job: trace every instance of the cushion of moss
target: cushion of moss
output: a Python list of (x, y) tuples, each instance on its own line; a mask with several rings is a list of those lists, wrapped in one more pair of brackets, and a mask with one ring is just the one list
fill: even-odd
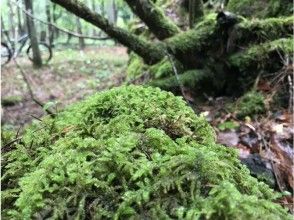
[(114, 89), (94, 95), (85, 100), (70, 107), (53, 119), (43, 119), (42, 123), (34, 125), (27, 129), (22, 142), (12, 151), (4, 155), (10, 163), (4, 167), (2, 181), (4, 188), (2, 199), (3, 216), (12, 219), (24, 219), (52, 217), (52, 219), (70, 218), (83, 219), (185, 219), (219, 219), (223, 217), (230, 219), (240, 218), (257, 219), (262, 216), (266, 219), (287, 219), (287, 212), (278, 205), (270, 202), (278, 196), (269, 187), (250, 176), (248, 170), (241, 165), (234, 150), (215, 144), (214, 132), (204, 119), (197, 116), (180, 98), (154, 88), (147, 88), (136, 86), (128, 86)]
[(235, 110), (237, 114), (238, 117), (253, 116), (259, 114), (261, 114), (265, 112), (265, 99), (261, 92), (251, 91), (243, 95), (239, 100), (235, 108)]

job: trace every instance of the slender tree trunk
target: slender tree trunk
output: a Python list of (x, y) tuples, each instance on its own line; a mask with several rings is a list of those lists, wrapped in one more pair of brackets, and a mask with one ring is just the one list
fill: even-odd
[[(61, 17), (62, 13), (60, 11), (58, 14), (57, 10), (57, 6), (55, 3), (53, 6), (53, 23), (57, 24), (57, 20)], [(54, 33), (55, 31), (54, 35), (56, 39), (59, 37), (59, 30), (56, 28), (54, 28)]]
[(200, 20), (200, 18), (204, 16), (203, 0), (189, 0), (189, 24), (190, 28), (194, 28), (193, 27), (196, 23), (196, 22)]
[[(54, 30), (52, 26), (50, 25), (48, 25), (48, 41), (50, 46), (52, 46), (54, 39)], [(51, 9), (50, 11), (51, 6), (50, 8), (50, 2), (46, 1), (46, 12), (47, 22), (50, 23), (52, 22)]]
[[(77, 17), (76, 16), (77, 31), (78, 33), (82, 35), (82, 27), (80, 19)], [(79, 46), (80, 50), (83, 50), (85, 47), (85, 43), (84, 38), (80, 37), (79, 40)]]
[(17, 8), (17, 15), (18, 25), (18, 29), (19, 35), (23, 34), (25, 30), (24, 29), (22, 22), (22, 15), (21, 10), (18, 6)]
[[(15, 25), (15, 8), (14, 8), (12, 3), (11, 2), (11, 1), (6, 2), (8, 3), (9, 11), (9, 18), (10, 24), (11, 34), (13, 37), (13, 41), (11, 42), (13, 47), (14, 48), (15, 48), (16, 42), (18, 38), (18, 25)], [(15, 50), (14, 52), (16, 52)]]
[(116, 25), (117, 19), (117, 10), (115, 2), (115, 0), (108, 0), (106, 4), (106, 9), (107, 17), (110, 22), (111, 23), (115, 25)]
[[(91, 0), (91, 4), (93, 4), (91, 6), (93, 11), (96, 12), (96, 4), (95, 0)], [(93, 28), (92, 30), (93, 36), (96, 36), (97, 33), (96, 28)]]
[[(42, 65), (42, 61), (40, 52), (38, 44), (38, 40), (37, 33), (35, 26), (34, 21), (31, 17), (27, 16), (26, 15), (26, 19), (28, 30), (29, 36), (32, 48), (33, 56), (33, 63), (35, 67), (41, 67)], [(32, 14), (33, 14), (33, 9), (32, 0), (25, 0), (25, 7), (28, 12)]]

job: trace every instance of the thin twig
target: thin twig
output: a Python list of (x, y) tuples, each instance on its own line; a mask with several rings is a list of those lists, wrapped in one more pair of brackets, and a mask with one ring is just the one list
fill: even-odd
[(106, 40), (111, 39), (108, 37), (104, 37), (88, 36), (77, 33), (63, 28), (58, 27), (56, 24), (47, 22), (38, 18), (37, 18), (31, 14), (31, 13), (27, 11), (18, 4), (16, 2), (12, 1), (18, 8), (22, 10), (22, 12), (26, 14), (28, 16), (37, 21), (46, 25), (47, 25), (51, 26), (60, 31), (73, 36), (80, 38), (96, 40)]
[(177, 82), (180, 88), (181, 93), (186, 102), (189, 103), (189, 102), (186, 97), (185, 94), (184, 87), (181, 81), (180, 80), (177, 69), (174, 62), (172, 55), (170, 54), (166, 51), (166, 54), (172, 66), (173, 71), (175, 75)]
[(19, 137), (9, 142), (2, 147), (5, 152), (5, 150), (4, 149), (14, 143), (22, 139), (22, 136)]
[(13, 60), (20, 71), (21, 74), (25, 83), (26, 83), (29, 93), (29, 94), (31, 98), (35, 103), (41, 107), (53, 118), (54, 118), (55, 114), (55, 113), (48, 109), (44, 109), (45, 104), (41, 102), (41, 101), (36, 98), (33, 92), (32, 88), (28, 79), (25, 72), (16, 60), (14, 57)]

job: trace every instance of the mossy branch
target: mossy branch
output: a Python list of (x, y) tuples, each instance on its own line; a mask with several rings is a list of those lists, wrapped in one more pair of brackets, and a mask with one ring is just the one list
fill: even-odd
[(134, 13), (147, 25), (150, 30), (158, 39), (162, 40), (171, 37), (180, 32), (180, 30), (168, 17), (164, 15), (163, 11), (150, 0), (140, 0), (142, 1), (134, 0), (125, 0), (125, 1), (129, 6), (133, 12)]
[(155, 63), (161, 60), (164, 56), (161, 49), (153, 44), (144, 40), (138, 36), (135, 35), (121, 28), (113, 26), (109, 21), (99, 14), (91, 10), (84, 4), (79, 1), (75, 0), (50, 0), (53, 2), (63, 7), (70, 12), (101, 29), (112, 38), (117, 40), (120, 43), (132, 50), (136, 53), (143, 58), (146, 63), (149, 64)]
[(230, 46), (235, 48), (246, 47), (251, 44), (261, 43), (278, 39), (282, 37), (288, 37), (292, 36), (293, 30), (293, 22), (294, 18), (293, 16), (284, 18), (272, 18), (260, 20), (248, 20), (244, 19), (239, 23), (235, 25), (229, 30), (225, 30), (228, 38), (226, 40), (222, 32), (224, 31), (219, 25), (216, 19), (216, 16), (212, 14), (205, 18), (203, 21), (196, 25), (194, 29), (184, 32), (166, 40), (165, 42), (168, 48), (175, 57), (186, 65), (197, 67), (202, 67), (203, 60), (211, 56), (220, 56), (217, 52), (221, 50), (222, 44), (228, 44), (230, 37), (234, 44)]

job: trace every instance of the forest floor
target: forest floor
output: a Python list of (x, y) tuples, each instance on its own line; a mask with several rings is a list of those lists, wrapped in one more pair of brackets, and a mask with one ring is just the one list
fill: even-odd
[[(219, 143), (238, 149), (241, 157), (254, 175), (264, 177), (264, 181), (281, 191), (293, 191), (293, 135), (294, 131), (292, 114), (285, 109), (274, 112), (269, 111), (264, 115), (241, 120), (236, 117), (235, 112), (227, 112), (226, 105), (233, 100), (224, 97), (210, 99), (203, 103), (194, 103), (197, 107), (197, 113), (204, 115), (216, 131)], [(24, 57), (17, 60), (29, 80), (36, 97), (44, 103), (50, 104), (57, 111), (69, 104), (80, 100), (93, 93), (123, 84), (128, 58), (126, 49), (121, 47), (101, 47), (99, 48), (89, 48), (82, 51), (68, 49), (61, 51), (54, 52), (54, 56), (51, 62), (40, 69), (34, 69), (29, 61)], [(8, 65), (2, 68), (1, 94), (2, 106), (2, 126), (16, 130), (22, 129), (33, 120), (37, 120), (45, 114), (44, 110), (32, 101), (19, 69), (12, 60)], [(292, 196), (287, 195), (280, 202), (293, 210)]]
[[(83, 51), (69, 49), (55, 52), (53, 58), (49, 64), (45, 65), (40, 69), (34, 69), (29, 60), (25, 57), (17, 58), (17, 61), (26, 74), (36, 98), (40, 100), (44, 103), (54, 104), (57, 109), (61, 109), (67, 105), (83, 98), (90, 94), (121, 84), (124, 78), (125, 69), (127, 64), (128, 58), (125, 47), (101, 47), (99, 48), (88, 48)], [(12, 60), (10, 63), (2, 68), (1, 97), (3, 107), (2, 124), (8, 126), (21, 127), (29, 123), (34, 119), (39, 118), (45, 113), (42, 108), (32, 101), (26, 85), (19, 69)]]

